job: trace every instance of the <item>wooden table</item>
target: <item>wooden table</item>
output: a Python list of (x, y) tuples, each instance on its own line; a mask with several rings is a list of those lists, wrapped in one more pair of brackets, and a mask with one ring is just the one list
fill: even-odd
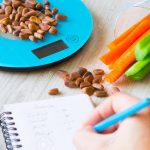
[[(88, 43), (83, 47), (79, 53), (69, 59), (58, 64), (45, 70), (19, 73), (21, 72), (12, 72), (0, 71), (0, 104), (1, 106), (8, 103), (24, 102), (36, 100), (53, 98), (47, 94), (49, 89), (55, 87), (60, 87), (62, 94), (59, 96), (64, 96), (81, 93), (81, 90), (73, 90), (66, 88), (63, 84), (62, 80), (55, 76), (56, 70), (61, 69), (71, 71), (75, 70), (79, 66), (83, 66), (91, 70), (95, 68), (100, 68), (104, 65), (98, 60), (98, 56), (102, 55), (106, 50), (106, 44), (113, 39), (114, 35), (114, 30), (116, 18), (122, 10), (126, 6), (139, 1), (139, 0), (98, 0), (84, 0), (85, 4), (89, 7), (93, 15), (94, 21), (94, 30), (92, 35)], [(124, 82), (119, 82), (117, 86), (120, 86), (122, 90), (128, 93), (141, 97), (150, 96), (149, 91), (150, 93), (150, 77), (141, 82), (135, 82), (126, 79)], [(0, 150), (6, 150), (4, 145), (3, 140), (0, 140)], [(92, 98), (97, 103), (102, 99), (98, 99)]]

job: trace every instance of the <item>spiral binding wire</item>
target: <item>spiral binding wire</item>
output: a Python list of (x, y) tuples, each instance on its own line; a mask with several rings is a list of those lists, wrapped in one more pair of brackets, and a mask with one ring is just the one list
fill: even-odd
[(11, 112), (5, 112), (1, 114), (0, 117), (0, 126), (2, 129), (3, 134), (5, 141), (7, 150), (12, 150), (17, 149), (22, 147), (22, 145), (20, 143), (19, 134), (17, 132), (17, 128), (15, 127), (15, 123)]

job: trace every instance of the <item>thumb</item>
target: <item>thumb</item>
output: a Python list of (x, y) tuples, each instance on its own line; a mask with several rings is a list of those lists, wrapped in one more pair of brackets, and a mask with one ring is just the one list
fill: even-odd
[(76, 146), (78, 150), (94, 150), (92, 149), (97, 150), (104, 149), (104, 147), (105, 147), (109, 144), (107, 144), (113, 135), (112, 134), (110, 135), (106, 134), (108, 135), (100, 134), (96, 133), (92, 127), (90, 126), (86, 126), (88, 127), (85, 127), (79, 130), (76, 134), (74, 139), (74, 143)]

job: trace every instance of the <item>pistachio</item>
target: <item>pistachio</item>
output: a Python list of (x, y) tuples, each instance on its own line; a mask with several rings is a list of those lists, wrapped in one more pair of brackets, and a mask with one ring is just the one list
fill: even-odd
[(26, 7), (34, 9), (36, 5), (36, 1), (34, 0), (26, 0), (25, 5)]
[(0, 14), (4, 14), (5, 13), (4, 9), (0, 9)]
[(33, 22), (37, 24), (40, 24), (41, 22), (41, 20), (35, 16), (31, 16), (29, 20), (29, 21)]
[(32, 22), (28, 21), (25, 21), (25, 24), (27, 25)]
[(38, 3), (37, 3), (35, 7), (37, 10), (42, 10), (43, 9), (42, 4)]
[(9, 34), (12, 34), (13, 32), (12, 26), (11, 25), (7, 25), (6, 27)]
[(29, 10), (28, 8), (23, 8), (22, 12), (22, 16), (23, 16), (30, 11)]
[(38, 40), (34, 37), (36, 36), (30, 35), (29, 38), (31, 41), (36, 42)]
[(49, 90), (48, 94), (51, 95), (58, 95), (59, 93), (59, 89), (58, 88), (54, 88), (54, 89)]
[(21, 32), (27, 34), (32, 35), (33, 33), (31, 30), (27, 29), (21, 29)]
[(41, 21), (42, 20), (45, 18), (45, 15), (41, 13), (38, 15), (38, 17)]
[(17, 14), (13, 13), (9, 15), (10, 20), (14, 21), (13, 20), (15, 19), (15, 15)]
[(0, 31), (4, 33), (8, 32), (7, 31), (4, 25), (2, 24), (0, 24)]
[(55, 20), (56, 19), (46, 16), (42, 21), (42, 23), (46, 24), (50, 24), (49, 25), (53, 23)]
[(5, 9), (5, 13), (6, 15), (10, 15), (12, 12), (12, 7), (10, 6), (6, 6)]
[(20, 26), (25, 29), (29, 28), (28, 27), (24, 22), (20, 22)]
[(108, 95), (109, 94), (105, 91), (95, 91), (94, 94), (96, 97), (107, 97)]
[(23, 4), (22, 3), (22, 2), (18, 0), (14, 0), (16, 1), (12, 1), (12, 7), (16, 9)]
[[(82, 89), (82, 90), (84, 93), (90, 95), (88, 96), (92, 96), (93, 94), (97, 97), (107, 97), (108, 95), (107, 91), (106, 90), (102, 84), (99, 83), (102, 81), (103, 74), (99, 75), (99, 72), (98, 75), (97, 75), (92, 76), (94, 75), (93, 74), (85, 68), (81, 67), (79, 67), (76, 72), (72, 72), (70, 75), (68, 72), (61, 70), (57, 72), (58, 76), (64, 80), (64, 83), (67, 87), (72, 88), (78, 88)], [(115, 87), (113, 87), (114, 91), (119, 91), (119, 88)]]
[(49, 11), (51, 10), (45, 10), (45, 15), (51, 17), (52, 17), (52, 12)]
[(76, 79), (78, 80), (75, 81), (75, 83), (79, 88), (80, 86), (80, 85), (83, 81), (84, 83), (84, 79), (80, 77)]
[(23, 16), (26, 18), (28, 18), (32, 16), (36, 16), (37, 14), (37, 12), (33, 10), (32, 10), (28, 12)]
[(57, 28), (53, 26), (49, 29), (49, 33), (53, 34), (57, 34), (58, 32)]
[[(42, 18), (42, 23), (45, 24), (49, 24), (50, 26), (51, 22), (51, 21), (45, 18), (43, 20)], [(53, 19), (53, 18), (52, 17), (52, 19)]]
[(22, 15), (22, 14), (24, 7), (23, 6), (19, 6), (17, 10), (18, 13)]
[(5, 17), (5, 18), (0, 20), (0, 23), (4, 25), (8, 25), (10, 22), (10, 18), (9, 17)]
[(9, 18), (3, 14), (1, 14), (0, 17), (0, 21), (1, 23), (4, 19)]
[(39, 23), (39, 27), (44, 31), (48, 31), (50, 28), (50, 26), (46, 24), (41, 23), (40, 25)]
[(104, 86), (102, 84), (94, 83), (92, 86), (96, 89), (102, 91), (104, 90)]
[(21, 32), (20, 34), (19, 32), (19, 38), (22, 40), (27, 40), (29, 37), (29, 35)]
[(65, 82), (65, 86), (69, 87), (70, 88), (77, 88), (77, 84), (76, 86), (75, 81), (66, 80)]
[(34, 23), (29, 23), (28, 25), (29, 29), (33, 31), (37, 31), (39, 28), (39, 26)]
[(94, 91), (94, 88), (91, 86), (87, 87), (84, 87), (82, 90), (84, 93), (89, 95), (89, 96), (93, 95)]
[(20, 18), (20, 22), (21, 21), (25, 22), (26, 20), (26, 18), (24, 16)]
[(45, 34), (45, 31), (44, 31), (40, 29), (36, 31), (38, 32), (36, 33), (39, 33), (43, 35)]
[(102, 75), (95, 75), (93, 81), (93, 83), (100, 83), (102, 80)]
[(91, 83), (87, 82), (82, 82), (80, 85), (81, 90), (82, 88), (91, 86)]
[(67, 19), (67, 16), (66, 16), (62, 14), (57, 14), (55, 17), (56, 20), (60, 20), (63, 21)]
[(77, 79), (77, 78), (81, 77), (79, 73), (78, 72), (74, 72), (70, 74), (70, 80), (72, 80), (72, 81)]
[(100, 69), (97, 69), (93, 70), (93, 73), (96, 75), (104, 75), (105, 74), (104, 70)]
[(88, 76), (93, 76), (91, 72), (89, 71), (87, 71), (83, 76), (83, 78), (86, 78)]
[(38, 39), (43, 40), (44, 36), (42, 34), (35, 32), (34, 35), (34, 37)]
[(45, 5), (45, 10), (50, 10), (50, 9), (49, 5)]
[(9, 5), (9, 7), (12, 3), (12, 1), (10, 0), (3, 0), (3, 4), (5, 5)]
[(15, 13), (16, 15), (17, 11), (17, 10), (13, 8), (12, 13)]
[(12, 27), (16, 30), (20, 30), (21, 32), (22, 27), (20, 26), (14, 26)]
[(82, 67), (78, 67), (77, 71), (82, 77), (87, 71), (87, 69)]
[(20, 25), (18, 21), (13, 21), (12, 24), (14, 26), (19, 26)]
[(16, 14), (15, 19), (15, 21), (20, 21), (21, 15), (22, 14)]
[(52, 13), (54, 15), (58, 13), (58, 9), (57, 8), (53, 8)]
[(58, 22), (56, 20), (50, 24), (53, 26), (57, 26)]
[(16, 36), (20, 36), (18, 37), (23, 40), (30, 39), (30, 40), (35, 42), (38, 39), (43, 39), (46, 32), (48, 32), (51, 34), (57, 34), (58, 30), (55, 26), (57, 26), (58, 23), (56, 19), (54, 18), (56, 13), (58, 16), (55, 17), (59, 20), (61, 20), (62, 18), (63, 21), (66, 16), (60, 15), (62, 14), (57, 14), (58, 13), (58, 9), (57, 8), (53, 8), (51, 12), (50, 7), (50, 3), (46, 0), (44, 3), (44, 8), (41, 3), (37, 3), (36, 0), (28, 0), (24, 1), (20, 0), (3, 0), (3, 5), (0, 5), (0, 30), (5, 33), (7, 33), (7, 32)]
[(20, 30), (16, 29), (13, 33), (14, 36), (19, 36)]
[(90, 75), (84, 78), (85, 83), (86, 82), (92, 83), (94, 78), (92, 75)]

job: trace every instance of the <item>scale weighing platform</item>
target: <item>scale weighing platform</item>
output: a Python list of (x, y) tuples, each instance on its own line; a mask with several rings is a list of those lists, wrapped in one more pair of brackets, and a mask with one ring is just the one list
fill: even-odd
[[(59, 31), (57, 35), (51, 35), (47, 33), (43, 41), (39, 41), (39, 40), (35, 43), (31, 41), (27, 40), (15, 40), (4, 37), (0, 34), (0, 68), (4, 68), (18, 70), (23, 70), (38, 69), (45, 66), (55, 63), (69, 57), (70, 56), (77, 52), (82, 47), (83, 47), (90, 37), (93, 27), (93, 22), (91, 14), (88, 9), (83, 3), (81, 0), (49, 0), (51, 3), (51, 8), (56, 7), (59, 9), (59, 13), (61, 13), (67, 16), (69, 18), (65, 21), (59, 21), (59, 23), (57, 27)], [(44, 2), (41, 0), (37, 0), (42, 3)], [(0, 0), (1, 3), (2, 0)]]

